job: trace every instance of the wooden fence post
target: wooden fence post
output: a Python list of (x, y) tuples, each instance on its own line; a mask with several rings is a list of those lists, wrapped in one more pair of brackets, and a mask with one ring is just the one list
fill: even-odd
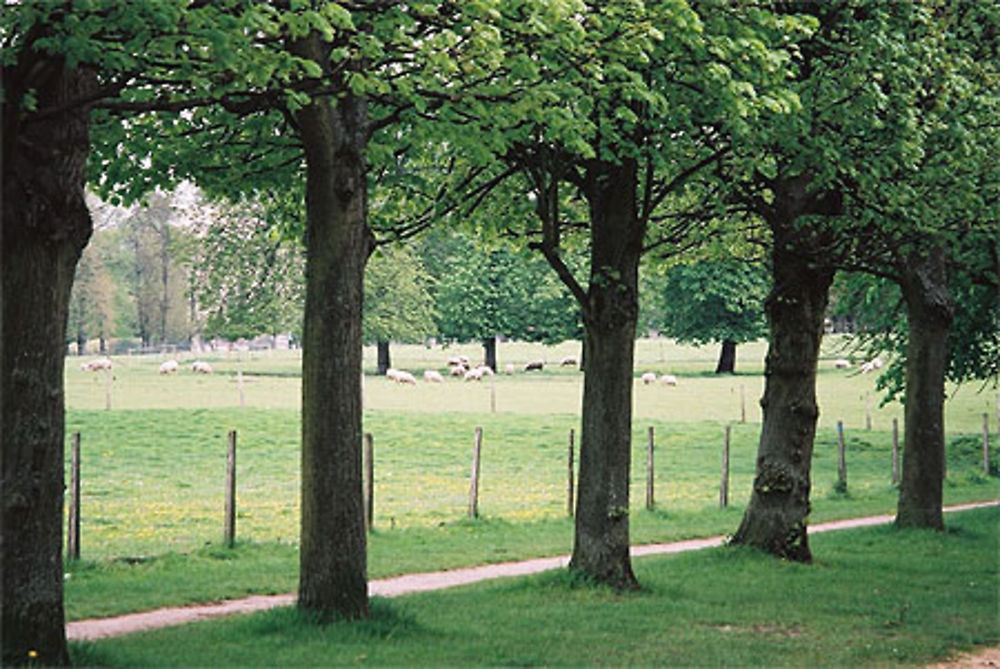
[(76, 560), (80, 559), (80, 516), (81, 494), (80, 467), (80, 445), (81, 437), (80, 432), (73, 432), (72, 439), (70, 481), (70, 495), (67, 542), (67, 550), (69, 559)]
[(869, 390), (865, 396), (865, 401), (866, 431), (872, 431), (872, 415), (871, 398), (871, 394)]
[(731, 427), (726, 425), (724, 433), (724, 438), (722, 454), (722, 466), (720, 486), (719, 504), (720, 508), (726, 508), (728, 504), (729, 474), (730, 458), (730, 445)]
[(982, 458), (983, 472), (984, 476), (989, 476), (989, 417), (987, 413), (983, 413), (982, 444)]
[(837, 422), (838, 442), (838, 486), (842, 492), (846, 492), (847, 486), (846, 459), (846, 453), (843, 424), (841, 420)]
[(112, 373), (110, 367), (105, 370), (105, 384), (106, 404), (105, 409), (110, 410), (112, 406), (111, 397), (111, 389)]
[(370, 433), (364, 433), (364, 458), (365, 462), (364, 493), (365, 514), (366, 526), (369, 532), (374, 528), (374, 473), (373, 450), (373, 435)]
[(898, 419), (893, 417), (892, 440), (892, 484), (895, 486), (900, 484), (900, 463), (899, 434)]
[(574, 495), (575, 491), (574, 484), (574, 430), (571, 428), (569, 432), (568, 457), (568, 469), (567, 492), (568, 496), (567, 507), (567, 512), (570, 517), (574, 516), (575, 504)]
[(654, 429), (651, 425), (648, 429), (647, 458), (646, 502), (646, 509), (651, 511), (654, 507)]
[(746, 424), (746, 406), (745, 385), (741, 383), (740, 388), (741, 416), (741, 424)]
[(226, 472), (225, 519), (224, 544), (231, 549), (235, 543), (236, 509), (236, 448), (237, 434), (234, 429), (228, 432), (228, 442)]
[(473, 518), (478, 518), (478, 497), (482, 435), (483, 431), (481, 427), (476, 427), (474, 435), (474, 446), (471, 477), (469, 496), (468, 517)]

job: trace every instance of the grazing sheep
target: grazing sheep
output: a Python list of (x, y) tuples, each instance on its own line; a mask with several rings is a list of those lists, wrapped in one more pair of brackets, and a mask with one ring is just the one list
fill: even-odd
[(660, 377), (659, 381), (662, 385), (669, 386), (678, 386), (678, 381), (675, 375), (665, 374)]
[(112, 362), (109, 358), (106, 357), (100, 358), (81, 364), (81, 370), (93, 372), (103, 370), (111, 370), (113, 367)]
[(442, 383), (444, 380), (443, 376), (438, 372), (434, 370), (425, 370), (423, 376), (425, 381), (435, 383)]
[(397, 383), (413, 385), (416, 385), (416, 379), (411, 373), (403, 371), (398, 371), (396, 381)]
[(210, 364), (206, 362), (202, 361), (195, 361), (192, 365), (192, 370), (197, 373), (208, 374), (212, 374), (213, 370)]
[(386, 370), (385, 376), (389, 379), (398, 383), (399, 379), (400, 370), (394, 369), (395, 368), (390, 368)]
[(452, 366), (450, 372), (449, 372), (451, 376), (462, 376), (468, 371), (467, 368), (461, 365)]
[(851, 367), (850, 361), (843, 359), (838, 359), (834, 361), (834, 367), (837, 369), (847, 369)]
[(476, 369), (480, 370), (483, 376), (494, 376), (494, 371), (488, 365), (482, 364), (478, 365)]
[(179, 364), (177, 360), (169, 360), (162, 363), (159, 367), (159, 374), (168, 374), (177, 373), (179, 370)]
[(656, 380), (656, 374), (652, 372), (647, 372), (641, 375), (641, 380), (644, 385), (648, 385), (654, 383)]
[(484, 375), (482, 366), (468, 371), (464, 373), (464, 381), (481, 381)]
[(544, 367), (544, 361), (540, 360), (536, 360), (528, 363), (523, 367), (525, 372), (536, 370), (542, 371)]
[(468, 357), (464, 356), (455, 356), (448, 358), (447, 363), (448, 367), (454, 367), (461, 366), (466, 368), (470, 368), (470, 363)]
[(504, 368), (504, 373), (508, 375), (511, 375), (515, 373), (515, 365), (512, 363), (507, 363)]
[(579, 364), (577, 357), (573, 355), (569, 355), (562, 358), (560, 365), (563, 366), (575, 366)]
[(860, 371), (861, 374), (866, 374), (879, 369), (885, 364), (878, 356), (872, 360), (867, 362), (866, 362), (861, 366)]

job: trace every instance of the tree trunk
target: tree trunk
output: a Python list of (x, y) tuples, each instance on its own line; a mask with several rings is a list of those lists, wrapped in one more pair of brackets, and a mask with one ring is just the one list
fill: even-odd
[(824, 329), (824, 318), (833, 271), (821, 262), (825, 246), (810, 227), (796, 225), (800, 216), (811, 213), (835, 213), (840, 207), (839, 198), (821, 199), (807, 193), (808, 178), (784, 184), (786, 190), (776, 189), (775, 208), (768, 221), (773, 235), (772, 261), (773, 285), (765, 305), (770, 329), (770, 344), (765, 363), (765, 391), (761, 402), (763, 418), (751, 498), (742, 521), (731, 543), (751, 545), (782, 558), (806, 562), (811, 560), (807, 531), (807, 518), (810, 511), (810, 472), (818, 410), (815, 386), (819, 349)]
[[(362, 497), (361, 429), (362, 315), (363, 272), (370, 245), (366, 221), (366, 170), (364, 154), (367, 136), (367, 107), (364, 100), (346, 92), (335, 100), (320, 98), (296, 113), (306, 157), (307, 251), (306, 278), (306, 304), (303, 328), (302, 447), (302, 492), (299, 607), (327, 618), (368, 618), (366, 543)], [(291, 45), (295, 53), (320, 63), (329, 63), (329, 47), (313, 34)]]
[(718, 374), (735, 374), (735, 369), (736, 349), (737, 345), (735, 341), (726, 339), (722, 343), (720, 355), (715, 373)]
[(390, 347), (390, 342), (381, 340), (376, 343), (377, 349), (377, 358), (378, 374), (383, 377), (391, 366)]
[(485, 337), (482, 339), (482, 343), (484, 351), (484, 361), (485, 365), (495, 372), (497, 371), (497, 340), (496, 335), (492, 337)]
[(76, 336), (77, 348), (78, 346), (77, 352), (78, 356), (84, 356), (86, 353), (86, 349), (87, 337), (84, 329), (82, 325), (78, 325)]
[(948, 335), (954, 312), (954, 304), (948, 291), (943, 250), (938, 249), (925, 256), (912, 256), (904, 263), (901, 285), (907, 308), (909, 335), (907, 345), (903, 466), (896, 522), (901, 527), (944, 528), (942, 482), (945, 464), (944, 385), (948, 361)]
[(583, 311), (584, 315), (586, 366), (583, 395), (578, 494), (575, 518), (575, 536), (570, 568), (619, 589), (638, 588), (629, 557), (629, 501), (634, 344), (638, 310), (638, 271), (644, 228), (638, 220), (635, 198), (636, 174), (634, 161), (626, 160), (623, 165), (600, 164), (600, 173), (590, 175), (587, 193), (591, 226), (591, 275)]
[[(16, 66), (4, 71), (6, 100), (3, 108), (2, 179), (2, 239), (0, 243), (2, 267), (0, 358), (2, 362), (0, 402), (0, 489), (2, 493), (0, 528), (2, 664), (68, 665), (63, 598), (62, 530), (64, 477), (64, 366), (68, 307), (75, 268), (93, 227), (84, 200), (85, 169), (89, 150), (89, 112), (77, 108), (35, 122), (21, 110), (21, 94), (34, 88), (39, 109), (60, 108), (91, 92), (96, 82), (91, 74), (67, 68), (60, 59), (45, 60), (35, 52), (21, 58), (34, 61), (30, 67)], [(38, 79), (26, 82), (17, 77), (30, 69)]]

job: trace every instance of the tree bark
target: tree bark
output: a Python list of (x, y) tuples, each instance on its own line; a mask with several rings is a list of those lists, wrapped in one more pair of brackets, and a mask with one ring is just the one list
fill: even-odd
[(818, 234), (809, 227), (796, 224), (802, 215), (813, 213), (834, 213), (840, 209), (839, 197), (825, 199), (807, 194), (808, 178), (783, 183), (783, 188), (776, 188), (775, 205), (768, 219), (773, 237), (772, 259), (773, 287), (765, 304), (770, 330), (770, 344), (765, 363), (765, 391), (762, 399), (763, 419), (751, 498), (742, 521), (731, 543), (751, 545), (782, 558), (806, 562), (811, 560), (807, 531), (807, 518), (810, 511), (810, 472), (818, 409), (815, 390), (816, 373), (829, 289), (834, 272), (823, 260), (825, 247)]
[(578, 493), (575, 517), (575, 537), (570, 569), (619, 589), (638, 589), (629, 554), (630, 470), (634, 344), (638, 310), (638, 266), (641, 255), (644, 227), (637, 217), (635, 162), (627, 159), (621, 165), (601, 163), (591, 168), (586, 193), (590, 210), (591, 234), (591, 274), (583, 312), (584, 316), (586, 367), (583, 396)]
[[(64, 61), (29, 52), (3, 73), (6, 99), (3, 109), (2, 189), (0, 343), (2, 367), (0, 401), (0, 489), (2, 493), (0, 532), (2, 664), (68, 665), (63, 596), (62, 526), (64, 493), (64, 362), (69, 299), (76, 265), (93, 229), (84, 200), (85, 171), (89, 147), (89, 112), (71, 103), (89, 94), (97, 83), (91, 73), (66, 67)], [(68, 106), (69, 110), (37, 121), (21, 109), (21, 97), (29, 88), (35, 91), (38, 110)], [(33, 76), (29, 81), (20, 77), (30, 70)]]
[(485, 337), (482, 339), (482, 343), (484, 351), (484, 364), (496, 373), (497, 369), (497, 339), (495, 335), (491, 337)]
[(384, 376), (391, 366), (390, 346), (390, 342), (381, 340), (376, 342), (377, 354), (377, 368), (379, 376)]
[(948, 336), (954, 313), (954, 304), (948, 289), (943, 250), (936, 249), (925, 255), (913, 254), (903, 264), (900, 283), (906, 304), (909, 333), (907, 345), (903, 467), (897, 511), (896, 525), (902, 527), (917, 527), (943, 530), (943, 483), (945, 460), (944, 402), (944, 385), (948, 362)]
[(735, 341), (726, 339), (722, 343), (720, 355), (715, 372), (717, 374), (735, 374), (735, 369), (736, 349), (737, 345)]
[[(319, 98), (296, 114), (306, 155), (307, 221), (306, 305), (303, 332), (302, 447), (302, 493), (299, 607), (327, 618), (368, 618), (366, 542), (362, 494), (361, 431), (362, 313), (363, 273), (370, 246), (366, 220), (366, 175), (365, 154), (368, 126), (366, 101), (348, 92), (345, 84), (337, 99)], [(318, 63), (329, 63), (329, 47), (314, 34), (294, 43), (291, 50)]]

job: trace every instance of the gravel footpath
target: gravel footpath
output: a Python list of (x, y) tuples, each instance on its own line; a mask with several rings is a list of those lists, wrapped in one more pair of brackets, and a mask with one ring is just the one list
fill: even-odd
[[(161, 609), (106, 618), (75, 621), (67, 624), (67, 638), (72, 641), (100, 639), (192, 622), (205, 619), (259, 611), (294, 604), (295, 597), (292, 593), (268, 596), (255, 596), (217, 603)], [(409, 574), (391, 578), (369, 581), (369, 591), (372, 596), (391, 597), (417, 592), (436, 590), (493, 579), (528, 575), (568, 566), (569, 554), (553, 557), (488, 565), (430, 573)], [(631, 547), (631, 556), (636, 557), (693, 551), (722, 545), (725, 539), (722, 535), (708, 538)], [(882, 515), (817, 524), (809, 527), (809, 534), (887, 524), (893, 521), (893, 515)], [(1000, 500), (945, 507), (946, 513), (1000, 505)], [(999, 667), (1000, 649), (993, 649), (985, 664), (934, 665), (934, 666)], [(963, 657), (965, 662), (976, 661), (973, 656)]]

